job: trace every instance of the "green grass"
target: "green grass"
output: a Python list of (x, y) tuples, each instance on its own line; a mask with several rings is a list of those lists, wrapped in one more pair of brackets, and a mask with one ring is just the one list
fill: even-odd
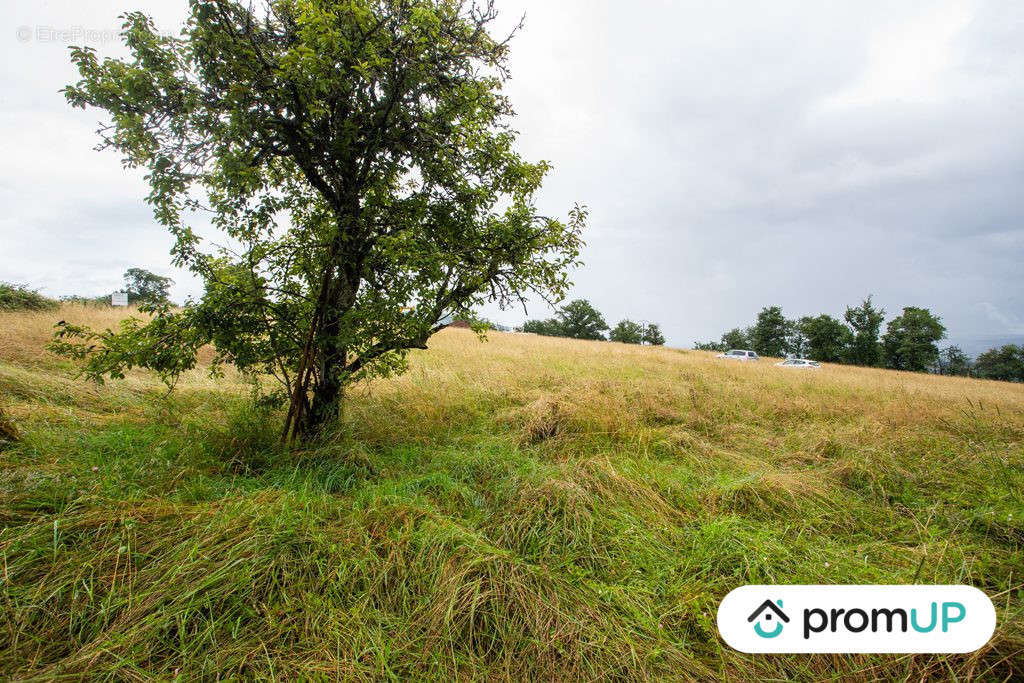
[[(663, 352), (594, 361), (554, 342), (524, 338), (477, 345), (452, 335), (415, 357), (411, 375), (355, 394), (338, 435), (315, 447), (288, 451), (276, 443), (281, 416), (253, 410), (233, 384), (223, 391), (199, 381), (169, 396), (144, 380), (96, 388), (74, 382), (58, 364), (47, 369), (0, 362), (0, 383), (24, 439), (0, 451), (0, 678), (197, 679), (436, 679), (1007, 680), (1024, 677), (1024, 451), (1020, 388), (980, 382), (909, 387), (885, 373), (807, 379), (717, 365), (702, 355)], [(720, 641), (715, 625), (716, 605), (731, 588), (748, 583), (973, 583), (997, 604), (997, 634), (984, 649), (969, 655), (754, 656), (738, 653)], [(515, 375), (504, 374), (517, 344), (558, 363), (519, 364)], [(949, 399), (950, 385), (990, 402)]]

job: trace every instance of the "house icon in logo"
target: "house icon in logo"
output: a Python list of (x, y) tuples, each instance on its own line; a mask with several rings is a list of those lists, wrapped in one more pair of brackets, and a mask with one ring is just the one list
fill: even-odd
[[(748, 617), (747, 622), (758, 620), (754, 625), (755, 632), (762, 638), (774, 638), (781, 634), (783, 627), (783, 622), (787, 623), (791, 620), (781, 609), (783, 604), (781, 599), (774, 601), (766, 600)], [(774, 620), (774, 626), (771, 625)]]

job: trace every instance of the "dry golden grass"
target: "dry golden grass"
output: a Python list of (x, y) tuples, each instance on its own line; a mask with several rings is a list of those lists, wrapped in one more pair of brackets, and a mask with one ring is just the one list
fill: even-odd
[[(433, 396), (460, 395), (465, 391), (511, 398), (548, 410), (569, 410), (564, 420), (581, 411), (611, 430), (652, 419), (651, 413), (666, 410), (666, 399), (689, 399), (694, 411), (712, 388), (716, 397), (739, 406), (745, 400), (756, 400), (764, 411), (778, 414), (865, 415), (888, 426), (932, 423), (937, 419), (961, 418), (965, 410), (993, 410), (1019, 415), (1024, 411), (1024, 386), (1011, 383), (827, 364), (819, 371), (795, 371), (778, 368), (767, 358), (756, 364), (721, 361), (708, 352), (491, 332), (483, 343), (469, 330), (450, 328), (431, 338), (428, 351), (414, 351), (410, 373), (355, 390), (402, 397), (426, 391)], [(59, 361), (45, 349), (59, 320), (100, 329), (114, 328), (127, 316), (146, 317), (136, 309), (64, 304), (56, 311), (0, 312), (0, 361), (21, 366), (54, 366)], [(664, 421), (675, 422), (675, 413), (663, 414)]]
[(55, 324), (62, 320), (73, 324), (88, 325), (98, 329), (116, 328), (119, 322), (130, 315), (143, 316), (135, 307), (129, 309), (79, 304), (65, 303), (55, 310), (29, 311), (0, 311), (0, 329), (3, 333), (0, 337), (0, 362), (14, 362), (25, 365), (52, 362), (53, 358), (44, 349), (52, 337)]
[[(772, 358), (753, 364), (717, 360), (713, 353), (492, 332), (483, 344), (469, 331), (449, 328), (431, 339), (429, 350), (414, 353), (410, 373), (362, 388), (358, 402), (412, 404), (423, 421), (433, 424), (460, 410), (467, 394), (491, 404), (513, 405), (504, 417), (520, 426), (527, 441), (537, 441), (560, 432), (634, 436), (667, 431), (686, 441), (713, 435), (718, 443), (749, 451), (756, 444), (773, 447), (788, 439), (816, 444), (841, 431), (846, 441), (859, 435), (869, 444), (881, 432), (918, 427), (969, 430), (981, 415), (988, 425), (1016, 431), (1024, 424), (1024, 386), (1009, 383), (827, 364), (820, 371), (797, 371), (775, 367)], [(793, 435), (793, 424), (806, 423), (807, 429)]]

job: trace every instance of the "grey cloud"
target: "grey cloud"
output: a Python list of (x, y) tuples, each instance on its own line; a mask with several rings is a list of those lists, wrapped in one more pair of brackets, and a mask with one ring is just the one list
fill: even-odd
[[(837, 315), (870, 292), (892, 315), (906, 305), (928, 306), (944, 318), (952, 341), (1021, 333), (1024, 242), (1024, 208), (1018, 188), (1024, 176), (1024, 4), (1001, 2), (720, 3), (656, 1), (630, 4), (588, 0), (501, 2), (506, 28), (526, 12), (526, 28), (512, 43), (513, 78), (506, 88), (519, 114), (520, 150), (530, 159), (550, 159), (555, 167), (538, 199), (541, 212), (561, 215), (578, 200), (592, 209), (583, 268), (574, 274), (574, 296), (590, 298), (612, 322), (626, 316), (660, 321), (671, 344), (684, 345), (751, 322), (761, 306), (780, 304), (790, 316), (826, 312)], [(0, 177), (0, 198), (8, 209), (0, 222), (0, 278), (27, 279), (61, 292), (118, 275), (125, 265), (147, 265), (180, 279), (177, 296), (198, 292), (198, 283), (168, 267), (169, 240), (148, 216), (141, 180), (123, 171), (114, 155), (91, 152), (96, 112), (70, 111), (55, 91), (75, 76), (59, 46), (17, 44), (14, 28), (21, 24), (115, 26), (121, 3), (39, 5), (19, 0), (0, 39), (5, 112), (0, 115), (0, 132), (16, 142)], [(184, 2), (143, 3), (164, 28), (182, 17)], [(518, 323), (523, 312), (486, 310), (498, 321)], [(529, 307), (532, 318), (549, 313), (538, 303)]]
[(981, 302), (979, 306), (989, 318), (1000, 325), (1006, 333), (1017, 335), (1024, 335), (1024, 320), (1015, 315), (1003, 313), (996, 306), (989, 302)]

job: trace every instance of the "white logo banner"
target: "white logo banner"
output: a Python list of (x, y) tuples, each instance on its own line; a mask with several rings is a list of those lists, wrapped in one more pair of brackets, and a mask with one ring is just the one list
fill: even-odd
[(996, 612), (990, 599), (977, 588), (961, 585), (746, 585), (731, 591), (723, 600), (718, 611), (718, 629), (726, 643), (740, 651), (750, 653), (967, 653), (982, 647), (992, 636), (996, 623)]

